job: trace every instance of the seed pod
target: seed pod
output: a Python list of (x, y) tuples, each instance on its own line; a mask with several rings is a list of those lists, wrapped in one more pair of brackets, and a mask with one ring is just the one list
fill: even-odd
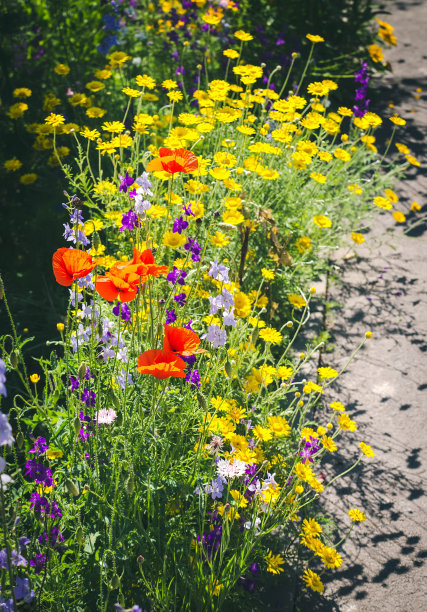
[(134, 474), (130, 474), (127, 480), (125, 485), (127, 493), (130, 495), (134, 492), (135, 486), (133, 475)]
[(18, 356), (19, 356), (18, 352), (14, 349), (15, 350), (12, 350), (9, 357), (10, 357), (10, 362), (13, 369), (17, 369), (18, 365)]
[(207, 408), (207, 402), (205, 397), (199, 392), (197, 392), (197, 399), (200, 407), (204, 410), (208, 409)]
[(117, 589), (118, 588), (120, 584), (120, 580), (118, 575), (116, 573), (111, 580), (111, 585), (113, 589)]
[(225, 364), (225, 370), (228, 377), (231, 378), (233, 374), (233, 371), (231, 363), (227, 360)]
[(78, 377), (79, 379), (83, 379), (86, 374), (87, 366), (85, 362), (82, 362), (79, 367), (78, 370)]
[(83, 544), (84, 540), (84, 534), (83, 530), (81, 526), (79, 526), (76, 531), (75, 536), (76, 540), (80, 545)]
[(69, 494), (74, 496), (78, 496), (79, 495), (79, 491), (77, 486), (72, 480), (68, 479), (65, 481), (65, 485)]
[(81, 427), (81, 422), (79, 418), (80, 417), (75, 417), (73, 424), (74, 428), (74, 431), (76, 435), (78, 435), (80, 431)]
[(19, 449), (21, 449), (24, 443), (24, 437), (21, 431), (17, 434), (16, 438), (16, 442)]

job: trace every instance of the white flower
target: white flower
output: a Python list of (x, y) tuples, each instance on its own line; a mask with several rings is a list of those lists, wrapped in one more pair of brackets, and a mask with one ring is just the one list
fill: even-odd
[(110, 425), (113, 423), (117, 416), (116, 412), (112, 409), (102, 409), (97, 412), (97, 414), (96, 419), (98, 424)]
[(228, 479), (232, 479), (236, 477), (240, 477), (244, 475), (246, 469), (246, 465), (243, 461), (236, 459), (232, 462), (224, 459), (220, 459), (217, 464), (217, 470), (218, 476), (226, 480)]

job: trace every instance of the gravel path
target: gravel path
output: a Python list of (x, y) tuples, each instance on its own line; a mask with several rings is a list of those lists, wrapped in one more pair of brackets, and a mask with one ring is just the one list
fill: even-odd
[[(329, 326), (335, 346), (334, 353), (325, 356), (324, 362), (334, 367), (341, 365), (367, 329), (373, 330), (373, 336), (335, 388), (335, 399), (342, 401), (358, 424), (358, 432), (347, 436), (363, 440), (375, 449), (376, 457), (339, 482), (332, 495), (327, 496), (327, 506), (345, 524), (348, 508), (357, 507), (365, 512), (368, 521), (357, 525), (343, 549), (343, 564), (339, 570), (327, 572), (324, 596), (303, 596), (294, 609), (348, 612), (372, 612), (387, 610), (393, 612), (424, 612), (427, 608), (427, 258), (427, 223), (420, 225), (405, 235), (404, 230), (418, 218), (411, 213), (405, 226), (396, 227), (389, 215), (382, 215), (367, 236), (366, 242), (358, 248), (358, 258), (346, 262), (338, 261), (340, 281), (332, 287), (331, 297), (343, 305), (340, 309), (330, 311)], [(387, 51), (386, 56), (394, 71), (386, 78), (382, 94), (386, 103), (393, 102), (397, 112), (407, 120), (408, 125), (400, 129), (398, 140), (408, 145), (426, 169), (424, 142), (427, 134), (427, 50), (425, 30), (427, 23), (427, 2), (406, 1), (389, 3), (390, 15), (383, 18), (394, 26), (398, 41), (397, 48)], [(410, 203), (415, 200), (427, 211), (427, 178), (422, 169), (413, 168), (408, 178), (396, 190), (402, 202)], [(329, 467), (334, 470), (343, 469), (338, 455)], [(340, 459), (348, 459), (344, 449)]]

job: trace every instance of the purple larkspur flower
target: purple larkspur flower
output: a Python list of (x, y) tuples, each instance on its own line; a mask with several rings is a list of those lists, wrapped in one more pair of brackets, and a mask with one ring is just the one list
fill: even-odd
[(134, 182), (133, 178), (129, 175), (127, 171), (126, 172), (124, 176), (120, 175), (119, 176), (120, 182), (119, 191), (121, 191), (125, 193), (127, 192), (128, 187), (130, 187)]
[(201, 248), (196, 239), (193, 239), (189, 238), (187, 242), (184, 246), (184, 248), (192, 253), (192, 257), (191, 257), (194, 262), (196, 262), (200, 261), (200, 256)]
[(174, 296), (174, 300), (178, 305), (183, 306), (184, 306), (186, 302), (187, 296), (185, 293), (181, 293)]
[(129, 307), (126, 303), (118, 303), (117, 305), (113, 307), (112, 311), (115, 316), (120, 316), (123, 321), (128, 323), (131, 319), (131, 311)]
[(312, 456), (316, 454), (320, 450), (320, 446), (317, 442), (317, 439), (310, 436), (310, 440), (305, 442), (304, 448), (300, 451), (299, 456), (303, 457), (302, 462), (304, 463), (309, 462), (313, 462)]
[(34, 443), (34, 447), (27, 452), (30, 453), (36, 453), (37, 456), (43, 453), (50, 448), (46, 443), (46, 439), (42, 437), (38, 437), (35, 441)]
[(173, 226), (173, 233), (177, 233), (181, 234), (188, 226), (189, 225), (187, 221), (181, 215), (179, 218), (175, 218)]
[(191, 370), (186, 374), (185, 379), (185, 381), (189, 382), (191, 386), (195, 387), (200, 388), (201, 384), (200, 381), (200, 377), (198, 369), (193, 369), (195, 370)]
[(89, 389), (85, 387), (81, 395), (81, 402), (85, 403), (87, 407), (95, 407), (96, 395), (94, 391), (90, 391)]
[(187, 276), (187, 272), (178, 268), (174, 265), (171, 271), (170, 271), (166, 277), (166, 280), (170, 282), (174, 285), (176, 284), (183, 285), (185, 284), (185, 279)]
[(30, 565), (34, 567), (35, 574), (39, 574), (43, 569), (45, 565), (46, 561), (46, 555), (44, 554), (36, 553), (36, 555), (35, 559), (31, 559), (30, 561)]
[(195, 216), (194, 212), (191, 209), (191, 202), (189, 202), (187, 206), (183, 205), (182, 209), (185, 215), (188, 216)]
[(121, 228), (120, 226), (119, 231), (124, 231), (125, 229), (130, 230), (137, 228), (139, 223), (138, 216), (131, 208), (127, 213), (123, 214), (121, 224), (122, 222)]
[(171, 324), (175, 322), (177, 318), (174, 309), (170, 310), (172, 311), (165, 310), (166, 314), (166, 324)]
[(48, 487), (53, 486), (53, 478), (52, 473), (50, 468), (43, 465), (37, 463), (37, 459), (33, 459), (26, 462), (25, 466), (26, 470), (25, 475), (39, 484), (43, 484)]

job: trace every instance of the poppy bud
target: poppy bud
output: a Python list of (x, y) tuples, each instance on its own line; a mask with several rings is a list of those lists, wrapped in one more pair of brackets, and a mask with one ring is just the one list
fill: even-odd
[(80, 545), (83, 544), (84, 540), (84, 534), (83, 530), (81, 526), (79, 526), (76, 531), (75, 536), (76, 540)]
[(197, 394), (197, 399), (200, 407), (204, 410), (208, 409), (207, 408), (207, 402), (204, 396), (199, 392)]
[(73, 424), (75, 433), (77, 435), (79, 434), (81, 427), (81, 422), (79, 417), (75, 417)]
[(65, 485), (69, 494), (74, 496), (78, 496), (79, 495), (79, 491), (76, 484), (72, 481), (72, 480), (68, 479), (65, 481)]
[(120, 402), (117, 396), (112, 389), (111, 391), (110, 389), (108, 396), (109, 401), (113, 404), (116, 409), (120, 409)]
[(99, 234), (96, 230), (93, 234), (92, 243), (93, 248), (97, 251), (98, 251), (100, 244), (101, 246), (101, 241), (99, 235)]
[(230, 362), (227, 360), (225, 364), (225, 370), (228, 377), (231, 378), (233, 374), (233, 370)]
[(12, 351), (10, 354), (10, 362), (13, 369), (17, 369), (18, 365), (18, 353), (16, 350), (12, 350)]
[(259, 335), (259, 328), (257, 327), (253, 329), (251, 336), (251, 343), (255, 345), (258, 339)]
[(21, 449), (24, 443), (24, 437), (22, 433), (23, 432), (18, 432), (17, 436), (16, 437), (16, 442), (19, 449)]
[(84, 377), (86, 374), (87, 367), (85, 362), (82, 362), (79, 367), (78, 370), (78, 378), (80, 379), (84, 378)]
[(143, 564), (145, 560), (143, 556), (141, 555), (140, 555), (137, 557), (137, 561), (139, 565), (142, 565)]
[(118, 588), (120, 584), (120, 580), (118, 575), (116, 573), (111, 580), (111, 585), (113, 589), (117, 589)]
[(125, 485), (127, 493), (130, 495), (134, 492), (135, 486), (133, 475), (134, 474), (130, 474), (127, 480)]

